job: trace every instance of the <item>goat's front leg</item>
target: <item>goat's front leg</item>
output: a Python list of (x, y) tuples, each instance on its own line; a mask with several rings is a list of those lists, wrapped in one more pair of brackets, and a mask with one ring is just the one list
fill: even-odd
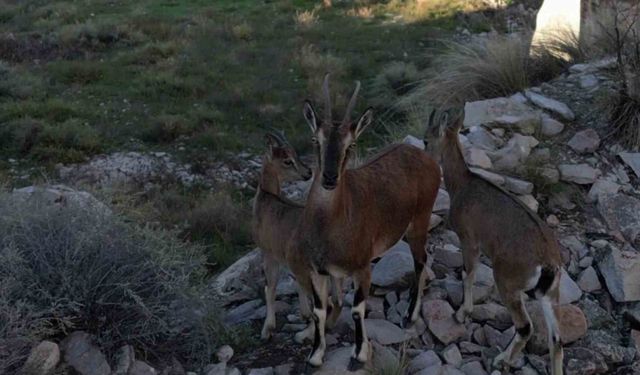
[(266, 317), (261, 334), (262, 340), (267, 340), (271, 338), (273, 332), (276, 327), (275, 305), (276, 293), (276, 289), (279, 272), (279, 266), (276, 260), (269, 254), (265, 253), (264, 258), (263, 269), (266, 281), (265, 290), (265, 297), (267, 309)]
[(328, 276), (313, 272), (311, 276), (313, 295), (313, 302), (314, 306), (313, 311), (313, 315), (315, 322), (313, 349), (308, 359), (309, 364), (317, 367), (322, 365), (326, 348), (325, 331), (327, 314), (328, 292)]
[(312, 340), (314, 335), (315, 329), (315, 325), (312, 311), (310, 306), (309, 295), (305, 290), (299, 282), (298, 285), (298, 294), (300, 309), (300, 314), (303, 320), (307, 322), (307, 327), (303, 330), (296, 333), (294, 337), (294, 341), (300, 344), (304, 343), (307, 340)]
[(366, 303), (369, 293), (371, 278), (371, 272), (369, 268), (360, 271), (354, 275), (354, 286), (355, 292), (352, 310), (352, 317), (354, 321), (355, 329), (355, 341), (351, 361), (349, 367), (349, 371), (354, 371), (362, 367), (362, 365), (368, 361), (370, 354), (370, 347), (365, 327), (365, 320)]

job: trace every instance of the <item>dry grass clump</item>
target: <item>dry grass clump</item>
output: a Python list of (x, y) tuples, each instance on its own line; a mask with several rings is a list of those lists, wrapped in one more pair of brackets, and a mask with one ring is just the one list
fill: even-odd
[(357, 6), (347, 11), (347, 15), (354, 17), (365, 19), (370, 19), (374, 17), (375, 15), (373, 7), (369, 6)]
[(297, 29), (304, 30), (309, 29), (315, 25), (318, 21), (319, 17), (318, 17), (316, 9), (311, 9), (313, 10), (296, 11), (294, 18), (295, 23)]
[(411, 93), (401, 100), (400, 105), (409, 107), (419, 102), (440, 106), (460, 105), (467, 101), (506, 96), (522, 90), (528, 87), (530, 82), (528, 75), (529, 57), (529, 43), (521, 38), (508, 36), (510, 37), (495, 37), (487, 40), (471, 42), (470, 44), (454, 43), (447, 44), (448, 50), (436, 58), (431, 74)]
[(201, 279), (204, 275), (203, 255), (199, 249), (178, 240), (170, 233), (155, 231), (126, 223), (115, 215), (70, 202), (64, 207), (52, 205), (38, 195), (25, 199), (19, 199), (0, 190), (0, 320), (0, 373), (15, 373), (35, 342), (45, 339), (57, 340), (75, 330), (85, 330), (95, 335), (100, 346), (110, 356), (122, 345), (131, 344), (145, 357), (157, 363), (175, 356), (185, 364), (200, 365), (209, 360), (220, 340), (230, 340), (226, 330), (218, 323), (212, 304), (203, 298)]
[(347, 64), (345, 60), (328, 52), (321, 52), (315, 45), (307, 44), (302, 47), (297, 57), (298, 63), (304, 73), (307, 84), (307, 92), (311, 94), (316, 103), (322, 103), (321, 91), (320, 89), (324, 75), (329, 71), (332, 75), (332, 99), (335, 103), (344, 104), (346, 94), (340, 85), (344, 85), (344, 78), (347, 74)]
[(406, 20), (413, 21), (418, 21), (428, 19), (435, 19), (451, 17), (458, 13), (467, 13), (476, 12), (493, 8), (488, 2), (481, 0), (440, 0), (418, 1), (392, 0), (387, 4), (387, 8), (403, 15)]
[(252, 26), (246, 22), (242, 22), (231, 27), (231, 33), (234, 38), (246, 41), (250, 40), (252, 38), (254, 31)]

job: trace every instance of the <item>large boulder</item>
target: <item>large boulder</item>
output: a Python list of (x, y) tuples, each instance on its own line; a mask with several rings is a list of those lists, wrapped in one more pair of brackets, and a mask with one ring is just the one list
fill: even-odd
[(217, 276), (211, 283), (211, 287), (216, 296), (220, 297), (223, 302), (229, 303), (257, 298), (264, 284), (264, 279), (262, 275), (262, 251), (257, 248), (247, 254), (238, 260)]
[(525, 96), (538, 107), (542, 108), (561, 116), (565, 120), (572, 121), (575, 119), (575, 115), (571, 109), (565, 104), (556, 100), (547, 97), (541, 94), (535, 92), (531, 90), (525, 90)]
[(442, 362), (438, 355), (434, 351), (430, 350), (421, 353), (415, 357), (409, 362), (408, 367), (408, 372), (411, 374), (415, 373), (429, 367), (442, 364)]
[(610, 250), (598, 264), (600, 271), (603, 276), (608, 289), (613, 298), (618, 302), (640, 301), (640, 253), (631, 249), (627, 250), (621, 250), (611, 245)]
[(588, 193), (587, 200), (590, 202), (595, 202), (599, 201), (601, 197), (605, 196), (609, 196), (617, 194), (621, 187), (618, 183), (604, 178), (600, 178), (594, 183)]
[(636, 176), (640, 177), (640, 153), (634, 153), (622, 152), (617, 155), (635, 172)]
[(365, 319), (365, 325), (369, 338), (383, 345), (389, 345), (404, 342), (410, 338), (407, 333), (396, 325), (384, 319)]
[(450, 199), (449, 195), (447, 191), (443, 189), (439, 189), (433, 209), (433, 212), (436, 213), (441, 212), (448, 211), (450, 206)]
[(539, 144), (538, 140), (531, 136), (525, 136), (516, 133), (507, 143), (503, 148), (489, 155), (493, 159), (494, 168), (500, 170), (512, 170), (523, 164), (531, 152), (531, 150)]
[(511, 129), (526, 134), (533, 134), (540, 128), (541, 116), (539, 113), (520, 101), (514, 98), (497, 98), (473, 102), (469, 102), (465, 104), (465, 112), (464, 127), (469, 128), (474, 126), (485, 125), (491, 127), (502, 127)]
[(122, 187), (130, 185), (142, 185), (172, 180), (176, 180), (186, 185), (202, 182), (201, 178), (191, 173), (189, 165), (184, 165), (177, 162), (169, 155), (161, 152), (151, 153), (129, 152), (117, 152), (109, 155), (100, 155), (95, 157), (87, 163), (58, 167), (58, 171), (62, 180), (71, 182), (75, 184), (91, 184), (106, 187)]
[(596, 351), (589, 348), (581, 347), (570, 347), (564, 349), (564, 362), (565, 374), (570, 375), (594, 375), (607, 373), (609, 368), (602, 355)]
[(582, 291), (580, 288), (563, 267), (561, 273), (559, 290), (560, 298), (560, 303), (563, 304), (572, 303), (579, 300), (582, 296)]
[(471, 146), (487, 151), (494, 151), (502, 145), (503, 141), (491, 132), (487, 130), (481, 126), (473, 126), (470, 130), (466, 137), (468, 141), (473, 145)]
[(31, 199), (42, 199), (46, 204), (60, 206), (75, 205), (88, 210), (102, 214), (111, 214), (111, 210), (104, 204), (98, 200), (92, 195), (85, 191), (79, 191), (65, 185), (52, 185), (48, 186), (30, 186), (12, 190), (11, 194), (16, 200), (25, 201)]
[(593, 168), (587, 164), (562, 164), (558, 166), (560, 172), (560, 176), (561, 180), (568, 182), (572, 182), (578, 184), (593, 184), (596, 180), (602, 173), (597, 169)]
[(386, 252), (378, 262), (374, 266), (371, 281), (374, 285), (387, 288), (406, 287), (410, 282), (414, 275), (414, 264), (409, 245), (405, 241), (400, 241)]
[(640, 200), (636, 198), (623, 194), (614, 194), (616, 195), (600, 196), (598, 207), (599, 212), (611, 230), (619, 232), (631, 243), (640, 244), (640, 215), (637, 214), (640, 212)]
[[(582, 338), (587, 333), (587, 323), (586, 318), (582, 311), (579, 307), (568, 304), (559, 306), (555, 309), (563, 344), (570, 344)], [(533, 334), (527, 345), (528, 350), (534, 353), (540, 354), (544, 354), (548, 352), (548, 331), (546, 325), (542, 308), (537, 301), (528, 302), (526, 307), (533, 324)]]
[(106, 359), (105, 355), (101, 352), (99, 348), (93, 345), (91, 336), (87, 332), (77, 331), (69, 335), (62, 343), (62, 350), (66, 363), (76, 371), (79, 375), (111, 375), (111, 369)]
[(27, 360), (20, 371), (20, 375), (48, 375), (52, 373), (60, 361), (60, 351), (58, 345), (49, 341), (43, 341), (34, 348), (33, 348)]
[(465, 160), (469, 166), (477, 167), (487, 169), (492, 169), (492, 164), (491, 160), (485, 151), (478, 148), (472, 147), (464, 150), (464, 156)]
[(564, 129), (565, 125), (562, 123), (548, 116), (543, 116), (541, 127), (541, 134), (546, 137), (552, 137), (557, 135), (561, 133)]
[(597, 150), (600, 144), (600, 138), (597, 132), (590, 128), (585, 130), (578, 132), (569, 140), (568, 145), (570, 147), (577, 153), (585, 154), (592, 153)]
[(454, 315), (454, 311), (450, 304), (443, 300), (432, 300), (428, 301), (425, 301), (422, 306), (422, 313), (424, 318), (431, 333), (443, 343), (447, 345), (458, 340), (466, 334), (466, 330), (464, 325), (457, 322), (453, 316)]

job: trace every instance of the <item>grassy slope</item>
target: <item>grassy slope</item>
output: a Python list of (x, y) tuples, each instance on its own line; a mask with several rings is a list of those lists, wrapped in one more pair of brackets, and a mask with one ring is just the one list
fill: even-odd
[(390, 20), (407, 8), (397, 4), (371, 6), (362, 11), (364, 17), (359, 17), (351, 6), (318, 9), (310, 18), (315, 20), (306, 25), (298, 22), (296, 15), (314, 8), (315, 1), (226, 1), (120, 1), (87, 0), (83, 1), (3, 1), (0, 7), (0, 47), (4, 61), (1, 68), (0, 111), (2, 157), (26, 157), (39, 165), (60, 162), (76, 162), (91, 154), (119, 149), (171, 148), (179, 143), (185, 146), (186, 159), (200, 159), (209, 155), (255, 147), (261, 136), (259, 128), (268, 125), (277, 126), (297, 135), (302, 126), (299, 111), (301, 99), (317, 91), (317, 83), (326, 70), (334, 71), (336, 86), (346, 90), (356, 78), (365, 81), (375, 76), (389, 61), (406, 61), (424, 64), (423, 52), (430, 39), (433, 20), (405, 23)]
[[(80, 162), (95, 154), (123, 150), (165, 150), (196, 166), (202, 166), (243, 149), (261, 153), (263, 128), (269, 126), (284, 129), (295, 146), (308, 147), (306, 126), (301, 119), (301, 101), (307, 97), (317, 99), (321, 79), (326, 71), (334, 73), (332, 82), (338, 107), (344, 104), (355, 79), (364, 83), (360, 108), (373, 103), (381, 114), (391, 102), (376, 87), (380, 73), (394, 63), (401, 75), (409, 65), (415, 72), (428, 65), (433, 42), (455, 26), (456, 12), (476, 9), (465, 0), (435, 0), (421, 4), (401, 0), (336, 3), (333, 8), (323, 9), (316, 0), (153, 0), (125, 1), (103, 0), (31, 1), (0, 0), (0, 184), (28, 184), (48, 173), (54, 164)], [(248, 197), (237, 192), (213, 194), (207, 191), (188, 191), (177, 185), (143, 197), (110, 197), (111, 201), (136, 221), (180, 229), (184, 237), (206, 243), (216, 270), (226, 265), (251, 244), (246, 223), (236, 218), (248, 216)], [(364, 137), (363, 144), (373, 146), (381, 143), (375, 132), (389, 132), (388, 125), (404, 125), (402, 118), (379, 122)], [(6, 178), (9, 169), (26, 170), (31, 167), (31, 176), (17, 182)], [(466, 25), (482, 29), (487, 25)]]

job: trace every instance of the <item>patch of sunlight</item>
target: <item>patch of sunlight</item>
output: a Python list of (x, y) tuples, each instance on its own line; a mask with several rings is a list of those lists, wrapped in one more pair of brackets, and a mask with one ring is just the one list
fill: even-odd
[[(581, 18), (581, 0), (545, 0), (537, 16), (536, 27), (532, 42), (532, 46), (542, 46), (546, 44), (551, 40), (557, 39), (559, 35), (573, 35), (578, 41), (580, 36)], [(568, 59), (568, 56), (556, 56), (558, 57)]]
[(410, 1), (402, 0), (392, 0), (384, 6), (388, 12), (400, 14), (408, 22), (413, 22), (444, 19), (449, 19), (459, 13), (467, 13), (483, 11), (497, 7), (506, 6), (508, 2), (507, 0), (494, 0), (490, 1), (484, 0), (414, 0)]

